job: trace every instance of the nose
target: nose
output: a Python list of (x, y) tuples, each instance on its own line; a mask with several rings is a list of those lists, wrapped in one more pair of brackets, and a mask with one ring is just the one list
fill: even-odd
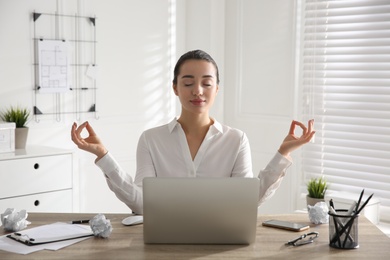
[(199, 96), (203, 95), (203, 89), (200, 83), (196, 84), (195, 84), (192, 90), (192, 94), (195, 96)]

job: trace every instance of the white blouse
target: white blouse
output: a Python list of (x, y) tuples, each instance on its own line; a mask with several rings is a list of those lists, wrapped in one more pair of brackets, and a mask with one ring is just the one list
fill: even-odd
[[(253, 177), (250, 145), (247, 137), (244, 132), (221, 124), (214, 120), (214, 124), (210, 127), (194, 159), (192, 159), (184, 131), (175, 118), (170, 123), (144, 131), (140, 137), (137, 149), (137, 166), (135, 180), (121, 168), (109, 152), (96, 163), (105, 175), (109, 187), (121, 201), (131, 208), (134, 213), (143, 214), (142, 179), (148, 177)], [(260, 180), (260, 190), (259, 205), (273, 194), (279, 186), (287, 168), (291, 165), (291, 160), (277, 152), (265, 169), (261, 170), (258, 176)]]

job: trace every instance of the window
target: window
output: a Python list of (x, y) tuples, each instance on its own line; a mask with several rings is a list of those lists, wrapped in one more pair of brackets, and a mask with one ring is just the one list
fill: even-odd
[(313, 144), (302, 147), (302, 165), (305, 181), (313, 177), (325, 176), (331, 185), (330, 190), (356, 193), (357, 199), (363, 187), (366, 194), (374, 193), (374, 197), (381, 199), (381, 220), (390, 221), (390, 0), (341, 0), (335, 1), (313, 0), (303, 0), (300, 63), (300, 86), (303, 91), (302, 110), (305, 118), (315, 118), (316, 137)]

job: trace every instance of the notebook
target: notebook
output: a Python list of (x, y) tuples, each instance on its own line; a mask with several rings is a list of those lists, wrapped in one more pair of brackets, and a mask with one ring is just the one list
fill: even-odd
[(147, 178), (143, 179), (144, 229), (144, 243), (150, 244), (249, 244), (255, 241), (257, 221), (257, 212), (259, 192), (259, 179), (255, 178), (165, 178)]

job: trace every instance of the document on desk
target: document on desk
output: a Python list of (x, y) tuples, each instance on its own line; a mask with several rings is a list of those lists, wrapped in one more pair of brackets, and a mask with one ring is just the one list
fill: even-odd
[[(58, 222), (53, 224), (45, 225), (17, 232), (19, 237), (26, 239), (39, 242), (35, 245), (28, 245), (7, 237), (8, 235), (0, 237), (0, 250), (22, 254), (27, 254), (45, 249), (48, 250), (57, 250), (76, 243), (89, 238), (93, 236), (93, 233), (89, 225), (81, 225)], [(63, 240), (58, 242), (50, 242), (53, 241), (57, 241), (59, 240)]]

